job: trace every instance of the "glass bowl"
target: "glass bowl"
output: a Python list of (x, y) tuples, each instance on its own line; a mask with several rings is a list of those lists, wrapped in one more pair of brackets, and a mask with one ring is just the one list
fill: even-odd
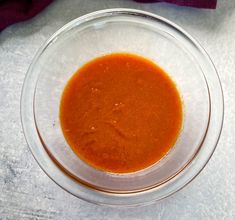
[[(48, 175), (55, 182), (70, 193), (82, 199), (98, 204), (122, 206), (131, 206), (145, 204), (164, 198), (179, 190), (192, 180), (203, 168), (211, 157), (219, 138), (223, 120), (223, 96), (219, 79), (212, 62), (204, 50), (190, 35), (173, 23), (163, 18), (147, 12), (129, 9), (110, 9), (92, 13), (73, 20), (58, 31), (43, 45), (36, 55), (28, 71), (23, 87), (21, 103), (21, 114), (24, 133), (29, 146), (35, 158), (41, 167)], [(183, 124), (180, 136), (170, 152), (158, 162), (150, 167), (133, 173), (117, 174), (98, 170), (83, 162), (71, 149), (65, 140), (60, 126), (59, 115), (60, 98), (67, 82), (77, 69), (89, 60), (113, 52), (121, 52), (138, 54), (147, 58), (161, 66), (175, 82), (180, 92), (184, 108)]]

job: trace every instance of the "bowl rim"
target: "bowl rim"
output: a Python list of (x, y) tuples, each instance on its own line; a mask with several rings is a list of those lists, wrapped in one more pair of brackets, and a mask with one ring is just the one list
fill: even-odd
[[(197, 41), (181, 28), (172, 22), (160, 16), (145, 11), (133, 9), (115, 8), (96, 11), (77, 18), (66, 24), (52, 35), (39, 49), (33, 59), (26, 74), (22, 89), (21, 98), (21, 121), (24, 135), (30, 151), (41, 168), (54, 182), (68, 192), (77, 197), (92, 203), (113, 206), (132, 206), (148, 204), (167, 197), (180, 190), (194, 179), (202, 170), (210, 159), (217, 145), (222, 130), (224, 115), (224, 103), (222, 87), (219, 77), (214, 65), (209, 56), (201, 45)], [(96, 19), (105, 15), (108, 17), (115, 15), (125, 15), (140, 16), (153, 21), (160, 21), (176, 31), (192, 45), (197, 53), (203, 58), (200, 61), (210, 73), (208, 76), (212, 80), (207, 80), (208, 86), (212, 88), (211, 107), (211, 116), (208, 127), (208, 131), (198, 153), (187, 166), (173, 177), (161, 185), (157, 187), (144, 191), (133, 193), (119, 194), (103, 192), (96, 190), (76, 181), (61, 170), (53, 161), (45, 149), (36, 130), (35, 121), (33, 110), (34, 89), (32, 81), (36, 84), (37, 78), (32, 73), (34, 66), (37, 62), (41, 54), (46, 50), (49, 45), (55, 41), (58, 35), (62, 34), (68, 30), (92, 19)], [(209, 146), (205, 149), (205, 142)], [(214, 108), (218, 108), (215, 112)]]

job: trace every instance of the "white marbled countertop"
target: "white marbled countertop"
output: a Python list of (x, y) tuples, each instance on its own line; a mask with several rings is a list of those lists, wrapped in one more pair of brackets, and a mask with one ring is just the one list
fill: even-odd
[[(235, 219), (235, 82), (235, 0), (219, 0), (217, 10), (202, 10), (175, 6), (167, 4), (140, 4), (127, 0), (57, 0), (32, 20), (11, 26), (0, 33), (0, 219), (54, 219), (59, 220), (66, 219), (70, 220), (81, 219), (93, 220), (116, 219), (186, 219)], [(78, 199), (61, 189), (41, 170), (28, 149), (22, 131), (20, 119), (20, 95), (23, 81), (28, 67), (37, 50), (49, 36), (66, 23), (79, 16), (96, 10), (116, 7), (124, 7), (141, 9), (155, 13), (175, 22), (195, 37), (209, 53), (219, 73), (224, 91), (225, 103), (225, 120), (221, 138), (212, 158), (204, 170), (194, 181), (181, 191), (168, 198), (149, 206), (127, 209), (117, 209), (93, 205)]]

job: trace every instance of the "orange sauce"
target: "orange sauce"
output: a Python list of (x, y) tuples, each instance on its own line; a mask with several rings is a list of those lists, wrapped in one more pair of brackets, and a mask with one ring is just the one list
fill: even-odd
[(65, 87), (61, 100), (60, 109), (60, 120), (63, 133), (66, 140), (72, 149), (83, 161), (100, 170), (118, 173), (125, 173), (137, 171), (152, 165), (158, 161), (166, 155), (175, 143), (180, 132), (182, 124), (182, 105), (179, 93), (174, 83), (168, 75), (159, 67), (151, 61), (139, 56), (133, 54), (117, 53), (103, 56), (95, 59), (87, 63), (74, 74)]

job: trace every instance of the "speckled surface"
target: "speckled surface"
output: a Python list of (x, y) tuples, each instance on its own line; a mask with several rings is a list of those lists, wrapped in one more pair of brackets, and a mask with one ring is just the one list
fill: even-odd
[[(29, 21), (11, 26), (0, 33), (0, 219), (89, 219), (101, 220), (108, 219), (221, 219), (235, 219), (235, 118), (234, 114), (235, 102), (235, 70), (235, 0), (219, 0), (217, 10), (213, 11), (179, 7), (163, 4), (140, 4), (127, 0), (57, 0), (38, 16)], [(22, 131), (20, 119), (20, 96), (22, 84), (28, 67), (36, 51), (50, 35), (66, 23), (79, 16), (92, 11), (113, 7), (128, 7), (146, 10), (165, 17), (179, 24), (196, 38), (208, 52), (213, 60), (221, 78), (225, 99), (225, 118), (223, 132), (217, 148), (210, 162), (199, 176), (188, 186), (181, 191), (170, 197), (155, 204), (145, 207), (125, 209), (119, 209), (96, 206), (80, 200), (65, 192), (46, 176), (36, 163), (27, 146)]]

